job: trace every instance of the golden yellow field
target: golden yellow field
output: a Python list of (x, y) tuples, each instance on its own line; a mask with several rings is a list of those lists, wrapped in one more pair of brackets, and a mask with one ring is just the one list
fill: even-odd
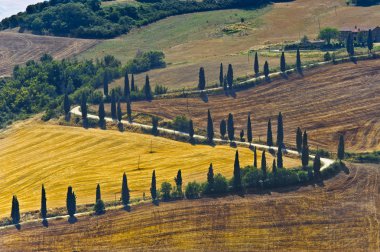
[[(61, 126), (45, 124), (33, 121), (14, 128), (3, 134), (0, 143), (0, 217), (8, 216), (10, 212), (12, 195), (17, 195), (22, 212), (39, 209), (41, 185), (43, 182), (46, 188), (49, 208), (65, 206), (67, 186), (72, 185), (78, 197), (78, 204), (91, 203), (95, 200), (95, 190), (97, 183), (101, 184), (103, 200), (112, 201), (116, 198), (120, 198), (121, 183), (123, 171), (127, 173), (129, 184), (133, 197), (141, 197), (144, 191), (148, 197), (152, 170), (156, 169), (158, 188), (163, 181), (173, 182), (178, 169), (182, 169), (184, 184), (192, 180), (205, 181), (209, 163), (213, 161), (215, 173), (222, 173), (228, 177), (232, 177), (235, 149), (227, 146), (218, 146), (194, 145), (142, 134), (113, 131), (105, 131), (93, 129), (86, 130), (82, 128)], [(247, 148), (239, 148), (241, 166), (251, 165), (253, 158), (253, 152)], [(297, 160), (285, 159), (287, 167), (295, 166), (301, 163)], [(140, 157), (140, 169), (138, 169), (138, 161)], [(153, 153), (151, 153), (151, 142)]]

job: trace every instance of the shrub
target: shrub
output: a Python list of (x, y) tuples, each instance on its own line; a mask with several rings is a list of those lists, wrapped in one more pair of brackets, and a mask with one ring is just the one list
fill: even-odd
[(200, 196), (202, 190), (202, 186), (198, 183), (195, 181), (187, 184), (185, 191), (185, 195), (187, 199), (195, 199), (200, 198), (201, 194)]
[(148, 52), (138, 52), (135, 57), (135, 58), (129, 61), (125, 67), (125, 70), (131, 73), (135, 74), (145, 72), (151, 70), (151, 69), (162, 68), (166, 67), (166, 64), (164, 60), (165, 56), (163, 52), (157, 51), (150, 51)]
[(176, 116), (173, 121), (172, 125), (173, 129), (179, 131), (184, 132), (188, 132), (189, 130), (189, 121), (190, 121), (186, 116), (182, 115), (180, 116)]
[(228, 192), (228, 184), (227, 180), (224, 176), (219, 173), (214, 178), (214, 193), (217, 194), (224, 194)]
[(105, 213), (105, 206), (104, 202), (100, 199), (101, 200), (98, 200), (94, 206), (94, 210), (96, 215), (100, 215)]
[(331, 59), (331, 54), (328, 52), (327, 51), (324, 55), (324, 61), (330, 61)]
[(162, 85), (156, 85), (154, 90), (154, 94), (157, 95), (166, 94), (168, 90), (168, 88)]
[(160, 189), (162, 200), (167, 201), (171, 199), (171, 193), (172, 187), (170, 183), (168, 182), (163, 182), (161, 185), (161, 189)]

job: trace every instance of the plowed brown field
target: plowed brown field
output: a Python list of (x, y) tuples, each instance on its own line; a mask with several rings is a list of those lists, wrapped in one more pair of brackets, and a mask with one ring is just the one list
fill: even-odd
[(80, 53), (88, 49), (99, 42), (96, 40), (90, 40), (66, 38), (57, 37), (41, 36), (26, 34), (22, 34), (14, 32), (0, 32), (0, 76), (11, 74), (14, 66), (18, 64), (22, 64), (29, 60), (37, 60), (45, 53), (51, 54), (55, 59), (63, 59)]
[(349, 165), (349, 174), (342, 173), (320, 185), (292, 189), (287, 192), (274, 192), (263, 195), (247, 195), (243, 197), (233, 196), (216, 199), (188, 200), (172, 203), (162, 203), (159, 207), (148, 204), (132, 208), (131, 212), (119, 210), (111, 211), (100, 217), (88, 216), (79, 218), (77, 223), (69, 224), (66, 219), (50, 221), (47, 228), (38, 223), (23, 225), (19, 231), (14, 228), (0, 231), (0, 246), (2, 251), (133, 251), (141, 250), (194, 251), (327, 251), (380, 251), (379, 232), (380, 228), (377, 212), (380, 208), (379, 185), (380, 166), (371, 165)]
[(207, 109), (210, 109), (214, 120), (214, 128), (218, 130), (220, 121), (227, 118), (229, 112), (233, 113), (235, 121), (236, 134), (246, 127), (247, 114), (252, 113), (254, 138), (266, 139), (267, 120), (272, 117), (274, 135), (276, 131), (276, 115), (281, 111), (284, 117), (285, 139), (286, 144), (295, 144), (295, 131), (298, 126), (309, 132), (312, 148), (322, 147), (334, 151), (337, 145), (338, 133), (345, 134), (346, 145), (350, 151), (364, 151), (380, 149), (380, 60), (360, 61), (358, 64), (348, 63), (336, 65), (330, 65), (306, 71), (304, 77), (294, 73), (287, 79), (278, 80), (236, 93), (235, 97), (220, 95), (209, 95), (207, 102), (199, 98), (183, 98), (156, 100), (149, 102), (135, 102), (132, 110), (148, 113), (152, 113), (165, 118), (173, 118), (178, 115), (185, 115), (193, 120), (196, 127), (205, 128), (207, 121)]

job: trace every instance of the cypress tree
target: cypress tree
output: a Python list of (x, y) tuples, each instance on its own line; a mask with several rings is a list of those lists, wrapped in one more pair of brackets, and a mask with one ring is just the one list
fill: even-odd
[(284, 137), (283, 124), (283, 118), (281, 112), (280, 112), (278, 116), (277, 131), (277, 146), (280, 148), (284, 147), (283, 146)]
[(247, 128), (247, 139), (250, 144), (252, 143), (253, 138), (252, 133), (251, 118), (250, 114), (248, 115)]
[(111, 93), (111, 116), (113, 120), (116, 120), (117, 118), (116, 103), (116, 95), (115, 90), (112, 90)]
[(239, 161), (239, 155), (237, 150), (235, 155), (234, 170), (234, 177), (233, 184), (235, 192), (240, 192), (242, 190), (241, 173)]
[(101, 201), (101, 193), (100, 186), (101, 185), (97, 184), (96, 191), (96, 198), (95, 203), (99, 201), (100, 199)]
[(233, 115), (230, 113), (229, 112), (227, 126), (228, 137), (230, 141), (233, 141), (234, 139), (235, 128), (234, 127)]
[(223, 86), (224, 80), (223, 65), (223, 63), (221, 63), (220, 66), (220, 71), (219, 78), (220, 86)]
[(122, 182), (121, 198), (122, 204), (125, 206), (123, 207), (127, 207), (130, 202), (130, 192), (128, 186), (127, 177), (125, 172), (123, 175)]
[(131, 105), (131, 101), (128, 97), (127, 102), (127, 113), (128, 121), (131, 122), (132, 122), (132, 110)]
[(304, 147), (308, 147), (308, 138), (306, 130), (305, 130), (303, 135), (302, 146)]
[(373, 46), (373, 41), (372, 30), (370, 29), (369, 28), (367, 40), (367, 45), (369, 52), (372, 52)]
[(212, 162), (209, 167), (209, 169), (207, 175), (207, 180), (209, 188), (209, 189), (211, 192), (214, 187), (214, 175)]
[(182, 192), (182, 176), (181, 169), (179, 169), (177, 173), (177, 175), (174, 179), (175, 182), (177, 187), (178, 191)]
[(64, 99), (64, 106), (65, 120), (68, 121), (69, 121), (70, 117), (69, 118), (70, 112), (70, 102), (67, 92), (65, 92)]
[(302, 136), (302, 132), (300, 128), (301, 127), (298, 127), (296, 133), (296, 144), (298, 153), (301, 153), (302, 151), (302, 140), (303, 142)]
[(273, 174), (277, 174), (277, 170), (276, 161), (274, 158), (272, 166), (272, 172)]
[(262, 154), (261, 163), (261, 168), (264, 180), (265, 178), (266, 180), (267, 175), (267, 171), (266, 158), (265, 149)]
[(309, 149), (307, 145), (305, 145), (304, 147), (303, 145), (301, 158), (302, 160), (302, 165), (304, 169), (307, 169), (309, 162)]
[(302, 73), (302, 68), (301, 57), (299, 48), (297, 48), (296, 61), (296, 68), (299, 73)]
[(153, 135), (157, 135), (158, 133), (158, 118), (154, 116), (152, 118), (152, 133)]
[(350, 56), (352, 56), (350, 57), (354, 56), (354, 47), (352, 33), (349, 33), (349, 34), (346, 40), (346, 49), (349, 55)]
[(41, 205), (40, 214), (42, 219), (46, 219), (47, 215), (47, 205), (46, 201), (47, 201), (46, 197), (46, 193), (45, 190), (44, 185), (42, 185), (41, 196)]
[(128, 73), (126, 70), (124, 81), (124, 95), (125, 99), (128, 99), (130, 95), (130, 86)]
[(19, 224), (20, 220), (20, 215), (19, 204), (18, 200), (16, 196), (13, 196), (12, 201), (12, 206), (11, 213), (12, 223), (15, 224)]
[(254, 158), (253, 167), (257, 168), (258, 167), (257, 164), (257, 147), (254, 147)]
[(135, 82), (134, 78), (134, 74), (132, 74), (131, 81), (131, 91), (136, 91)]
[(213, 121), (211, 115), (210, 110), (208, 110), (208, 114), (207, 129), (207, 138), (209, 142), (212, 142), (214, 137)]
[(204, 90), (206, 86), (206, 81), (204, 68), (202, 66), (199, 71), (199, 76), (198, 89), (200, 90)]
[(156, 180), (155, 169), (152, 174), (152, 179), (150, 191), (151, 193), (152, 201), (155, 201), (157, 198), (156, 182)]
[(120, 100), (119, 98), (117, 105), (117, 118), (119, 123), (121, 123), (122, 117), (122, 112), (121, 107)]
[(270, 71), (269, 69), (269, 65), (267, 61), (265, 61), (264, 68), (264, 74), (266, 79), (269, 79), (269, 75)]
[(233, 80), (234, 78), (232, 65), (230, 63), (228, 67), (227, 77), (227, 81), (229, 89), (232, 89), (233, 85)]
[(81, 105), (82, 119), (83, 123), (83, 127), (87, 127), (88, 126), (87, 109), (87, 99), (85, 94), (83, 93), (82, 92)]
[(224, 91), (227, 91), (228, 90), (228, 86), (227, 75), (224, 75), (223, 86)]
[(340, 135), (339, 139), (338, 152), (337, 152), (338, 154), (337, 155), (339, 160), (342, 161), (344, 159), (345, 155), (344, 137), (343, 135)]
[(279, 149), (278, 148), (277, 155), (277, 167), (279, 168), (283, 168), (283, 154), (281, 150)]
[(105, 118), (105, 114), (104, 103), (102, 99), (99, 104), (98, 114), (99, 118), (99, 127), (103, 129), (104, 129), (106, 125)]
[(226, 126), (227, 128), (226, 123), (227, 122), (223, 119), (220, 124), (220, 132), (222, 139), (224, 139), (226, 132)]
[(256, 76), (260, 75), (259, 74), (259, 63), (258, 58), (258, 54), (256, 51), (255, 55), (254, 64), (254, 71)]
[(313, 163), (313, 167), (314, 175), (317, 177), (321, 176), (320, 175), (321, 162), (319, 153), (317, 153), (314, 159)]
[(147, 100), (152, 100), (152, 95), (150, 83), (149, 77), (150, 76), (146, 75), (146, 79), (144, 88), (145, 96)]
[(191, 119), (189, 122), (189, 136), (191, 141), (193, 141), (194, 137), (194, 131), (193, 122)]
[(68, 213), (68, 215), (73, 218), (76, 212), (76, 196), (70, 185), (68, 188), (66, 201), (66, 205)]
[(269, 146), (273, 146), (273, 139), (272, 132), (271, 119), (269, 119), (267, 129), (267, 145)]
[(243, 128), (240, 132), (240, 141), (243, 142), (244, 140), (244, 132)]
[(284, 51), (283, 51), (281, 55), (280, 66), (281, 72), (285, 73), (286, 69), (286, 63)]
[(103, 78), (103, 87), (104, 95), (107, 96), (108, 96), (109, 92), (109, 89), (108, 84), (109, 86), (108, 74), (109, 73), (105, 72)]

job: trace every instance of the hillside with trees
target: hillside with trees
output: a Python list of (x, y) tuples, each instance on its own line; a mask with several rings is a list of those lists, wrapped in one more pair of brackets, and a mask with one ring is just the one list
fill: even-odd
[(1, 21), (0, 26), (2, 30), (16, 27), (20, 27), (21, 31), (26, 30), (32, 31), (35, 34), (40, 34), (60, 36), (66, 36), (82, 38), (110, 38), (129, 32), (132, 28), (142, 26), (170, 16), (188, 13), (232, 8), (247, 7), (259, 7), (270, 3), (272, 1), (266, 0), (225, 0), (217, 1), (213, 0), (197, 1), (193, 0), (189, 1), (165, 0), (157, 1), (144, 1), (140, 0), (138, 6), (128, 4), (108, 6), (102, 7), (100, 0), (53, 0), (28, 6), (25, 12), (14, 15)]

